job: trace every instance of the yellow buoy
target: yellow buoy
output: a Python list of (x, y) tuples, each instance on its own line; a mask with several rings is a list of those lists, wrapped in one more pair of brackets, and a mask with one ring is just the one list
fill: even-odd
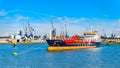
[(17, 52), (13, 52), (13, 55), (16, 56), (19, 54)]

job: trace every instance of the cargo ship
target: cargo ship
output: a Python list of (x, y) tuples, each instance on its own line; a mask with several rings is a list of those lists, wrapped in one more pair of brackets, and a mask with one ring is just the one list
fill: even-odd
[(51, 39), (46, 40), (49, 46), (48, 49), (48, 51), (57, 51), (70, 50), (83, 49), (90, 48), (94, 48), (98, 47), (101, 43), (101, 39), (99, 35), (98, 36), (98, 31), (91, 31), (89, 32), (84, 32), (84, 36), (81, 40), (77, 35), (70, 37), (72, 38), (63, 38), (65, 39), (61, 38), (57, 38)]

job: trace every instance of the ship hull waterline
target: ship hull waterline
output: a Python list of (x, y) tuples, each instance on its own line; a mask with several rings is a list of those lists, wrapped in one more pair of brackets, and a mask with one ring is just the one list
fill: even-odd
[(97, 48), (97, 46), (49, 46), (48, 49), (48, 51), (59, 51), (72, 50), (85, 49), (92, 48)]

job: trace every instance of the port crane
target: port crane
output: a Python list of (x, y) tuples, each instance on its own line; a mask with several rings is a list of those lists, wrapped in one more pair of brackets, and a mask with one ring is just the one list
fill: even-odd
[[(25, 36), (23, 37), (27, 38), (31, 38), (29, 39), (33, 38), (33, 33), (34, 35), (33, 31), (34, 33), (33, 29), (34, 30), (30, 25), (28, 17), (27, 16), (28, 26), (29, 27), (25, 27), (23, 22), (23, 28), (25, 35), (24, 33)], [(28, 33), (29, 31), (29, 35)], [(28, 28), (28, 29), (27, 30), (27, 28)]]
[(111, 35), (111, 38), (115, 38), (117, 33), (116, 34), (118, 26), (120, 23), (120, 19), (119, 19), (115, 26)]
[(50, 18), (51, 25), (52, 27), (52, 31), (54, 28), (52, 18)]
[(52, 18), (50, 18), (50, 20), (52, 28), (51, 34), (52, 38), (50, 39), (56, 39), (56, 28), (54, 28)]
[(28, 23), (28, 27), (30, 34), (30, 36), (28, 36), (33, 38), (33, 34), (31, 28), (28, 17), (27, 18)]

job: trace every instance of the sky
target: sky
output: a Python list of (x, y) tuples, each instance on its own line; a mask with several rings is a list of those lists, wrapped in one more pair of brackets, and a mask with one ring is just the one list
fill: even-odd
[(120, 11), (120, 0), (0, 0), (0, 35), (5, 35), (3, 36), (14, 34), (16, 34), (17, 31), (22, 30), (23, 32), (23, 22), (26, 27), (27, 25), (27, 16), (29, 19), (30, 25), (36, 30), (36, 34), (39, 35), (43, 35), (49, 33), (50, 30), (52, 29), (50, 21), (50, 18), (52, 18), (53, 24), (54, 26), (57, 30), (57, 34), (59, 35), (61, 30), (60, 23), (65, 24), (66, 24), (67, 32), (68, 30), (69, 35), (73, 35), (77, 34), (78, 35), (82, 35), (83, 33), (84, 32), (90, 30), (90, 27), (92, 27), (95, 31), (97, 27), (100, 34), (104, 34), (106, 32), (109, 34), (113, 32), (114, 31), (116, 31), (117, 34), (119, 31), (120, 23), (119, 25)]

